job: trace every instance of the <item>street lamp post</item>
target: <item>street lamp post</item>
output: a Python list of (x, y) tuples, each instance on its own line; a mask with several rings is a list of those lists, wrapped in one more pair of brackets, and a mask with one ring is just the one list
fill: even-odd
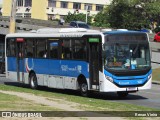
[(12, 0), (12, 1), (11, 5), (12, 3), (11, 9), (10, 22), (9, 32), (11, 33), (15, 33), (16, 21), (15, 22), (16, 12), (16, 0)]
[(88, 5), (86, 5), (86, 24), (88, 20)]

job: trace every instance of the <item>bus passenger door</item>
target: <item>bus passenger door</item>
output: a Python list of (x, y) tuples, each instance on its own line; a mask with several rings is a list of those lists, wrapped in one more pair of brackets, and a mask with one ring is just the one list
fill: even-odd
[(88, 55), (89, 59), (89, 63), (90, 79), (90, 88), (93, 89), (99, 89), (99, 71), (103, 70), (100, 68), (102, 67), (101, 64), (102, 66), (101, 62), (102, 64), (101, 57), (101, 46), (100, 48), (101, 42), (100, 37), (90, 37), (88, 38), (89, 44), (89, 50)]
[(16, 52), (17, 62), (16, 66), (17, 70), (17, 81), (20, 82), (24, 82), (24, 72), (25, 68), (24, 63), (25, 65), (24, 61), (25, 63), (24, 58), (24, 39), (22, 38), (17, 38), (16, 41)]

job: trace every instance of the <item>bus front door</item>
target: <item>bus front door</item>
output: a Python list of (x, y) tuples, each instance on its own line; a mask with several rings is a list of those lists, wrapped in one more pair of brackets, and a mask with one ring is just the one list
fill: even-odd
[(16, 43), (17, 43), (16, 48), (16, 53), (17, 61), (16, 65), (17, 71), (17, 81), (20, 82), (24, 82), (24, 68), (25, 70), (24, 61), (25, 63), (24, 58), (24, 39), (22, 38), (17, 38)]
[(90, 78), (90, 88), (93, 89), (98, 89), (99, 83), (99, 69), (100, 61), (99, 57), (100, 59), (99, 53), (100, 49), (99, 47), (99, 43), (89, 43), (89, 64)]

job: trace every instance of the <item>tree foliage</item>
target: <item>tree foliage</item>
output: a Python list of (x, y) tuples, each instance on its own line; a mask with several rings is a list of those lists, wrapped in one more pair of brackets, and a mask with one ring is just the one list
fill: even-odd
[[(69, 12), (67, 16), (64, 17), (64, 18), (67, 23), (70, 23), (72, 21), (81, 21), (86, 22), (86, 14), (80, 13), (73, 13), (73, 14)], [(88, 14), (87, 19), (87, 23), (90, 24), (91, 24), (92, 16), (89, 16)]]
[(154, 21), (160, 23), (160, 0), (112, 0), (112, 3), (108, 6), (105, 7), (105, 9), (95, 16), (95, 25), (100, 26), (110, 25), (110, 27), (114, 28), (118, 28), (135, 29), (140, 29), (143, 27), (149, 28), (149, 25)]
[(99, 27), (110, 27), (110, 23), (108, 23), (108, 19), (106, 13), (105, 13), (102, 11), (98, 13), (94, 19), (94, 23), (92, 25)]

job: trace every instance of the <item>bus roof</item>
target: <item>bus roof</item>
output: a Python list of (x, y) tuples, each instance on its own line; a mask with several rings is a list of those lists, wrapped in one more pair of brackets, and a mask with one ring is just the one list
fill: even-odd
[(66, 33), (79, 32), (100, 32), (96, 30), (87, 29), (83, 28), (41, 28), (43, 29), (39, 29), (38, 28), (37, 33), (54, 33), (52, 32), (56, 33), (54, 32), (59, 33)]
[(103, 32), (103, 34), (147, 34), (145, 32), (135, 31), (130, 30), (126, 31), (122, 31), (118, 30), (119, 31), (114, 30), (116, 31), (111, 31)]
[(101, 32), (97, 30), (93, 30), (81, 28), (43, 28), (41, 29), (36, 30), (38, 31), (33, 31), (25, 33), (15, 33), (7, 34), (6, 37), (59, 37), (63, 35), (74, 35), (69, 37), (71, 37), (82, 36), (86, 34), (100, 34)]

